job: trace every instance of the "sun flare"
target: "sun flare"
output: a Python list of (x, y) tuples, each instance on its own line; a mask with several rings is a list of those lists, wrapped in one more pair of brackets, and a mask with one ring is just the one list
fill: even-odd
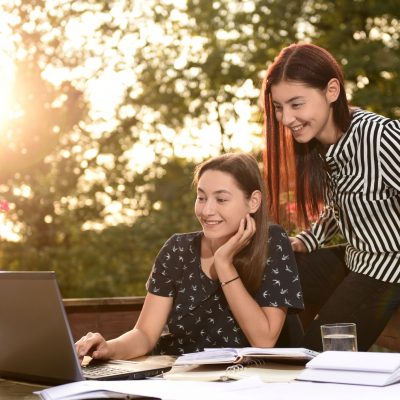
[(8, 118), (11, 109), (13, 84), (14, 78), (14, 66), (11, 60), (10, 60), (0, 54), (0, 134)]

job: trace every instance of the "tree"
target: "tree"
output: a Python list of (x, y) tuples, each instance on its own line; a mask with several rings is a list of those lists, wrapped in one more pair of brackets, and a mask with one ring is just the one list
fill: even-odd
[(400, 10), (398, 2), (394, 0), (383, 2), (375, 0), (342, 0), (338, 1), (330, 0), (310, 1), (306, 10), (305, 19), (311, 24), (313, 33), (310, 37), (313, 42), (331, 50), (343, 66), (347, 83), (347, 90), (353, 104), (360, 107), (394, 118), (400, 118), (400, 109), (398, 105), (398, 101), (400, 94), (400, 82), (399, 78), (400, 64)]
[[(55, 269), (61, 278), (76, 273), (70, 259), (84, 234), (81, 228), (86, 221), (102, 221), (105, 204), (95, 198), (100, 186), (88, 183), (85, 177), (89, 164), (85, 153), (92, 148), (94, 140), (90, 132), (85, 128), (89, 121), (87, 104), (79, 81), (69, 78), (66, 73), (74, 70), (82, 61), (84, 50), (75, 53), (65, 46), (65, 40), (68, 20), (80, 16), (95, 6), (94, 2), (80, 2), (80, 7), (58, 3), (46, 3), (42, 1), (22, 1), (17, 5), (13, 2), (4, 2), (2, 12), (8, 16), (9, 30), (8, 57), (13, 60), (16, 72), (13, 107), (2, 127), (0, 138), (0, 191), (12, 205), (9, 216), (19, 230), (21, 241), (17, 243), (2, 242), (2, 266), (8, 269)], [(55, 83), (50, 80), (51, 71), (65, 69), (65, 77)], [(81, 254), (84, 249), (80, 247)]]
[[(257, 98), (261, 72), (265, 69), (266, 64), (276, 52), (277, 47), (295, 40), (297, 23), (302, 1), (292, 0), (284, 3), (272, 1), (198, 1), (190, 0), (181, 5), (161, 0), (153, 0), (145, 12), (152, 20), (144, 31), (141, 26), (131, 26), (129, 33), (141, 38), (134, 59), (134, 68), (138, 79), (128, 90), (122, 110), (130, 115), (127, 119), (131, 125), (131, 135), (139, 140), (146, 133), (149, 145), (156, 145), (167, 130), (174, 131), (178, 137), (185, 135), (200, 142), (204, 128), (212, 129), (215, 133), (214, 150), (210, 149), (209, 155), (237, 148), (233, 138), (243, 118), (248, 124), (251, 113), (258, 113)], [(252, 139), (252, 133), (259, 131), (259, 124), (248, 125), (247, 141)]]

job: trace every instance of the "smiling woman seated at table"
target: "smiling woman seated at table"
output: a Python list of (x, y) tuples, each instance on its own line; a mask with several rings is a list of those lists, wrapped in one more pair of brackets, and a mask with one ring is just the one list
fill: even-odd
[(202, 227), (202, 231), (174, 235), (164, 244), (157, 257), (147, 283), (148, 292), (139, 319), (133, 329), (114, 339), (106, 341), (101, 334), (90, 332), (75, 343), (79, 358), (89, 355), (96, 359), (129, 359), (150, 353), (178, 355), (183, 353), (201, 351), (206, 347), (275, 347), (285, 321), (288, 310), (295, 312), (303, 309), (302, 293), (294, 256), (287, 235), (280, 226), (271, 224), (268, 228), (263, 183), (257, 160), (252, 156), (244, 153), (231, 153), (209, 159), (196, 167), (193, 184), (197, 191), (195, 203), (195, 213)]

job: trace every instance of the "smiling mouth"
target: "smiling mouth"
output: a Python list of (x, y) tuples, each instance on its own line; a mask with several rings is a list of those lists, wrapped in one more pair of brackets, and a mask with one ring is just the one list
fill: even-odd
[(211, 220), (213, 221), (207, 220), (203, 220), (203, 224), (207, 226), (215, 226), (221, 223), (223, 221), (219, 221)]
[(305, 125), (303, 124), (301, 125), (300, 125), (293, 127), (290, 128), (293, 133), (297, 133), (301, 131), (304, 127)]

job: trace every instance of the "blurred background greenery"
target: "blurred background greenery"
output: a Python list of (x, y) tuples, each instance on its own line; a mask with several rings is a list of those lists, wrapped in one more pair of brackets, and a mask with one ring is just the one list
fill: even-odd
[(193, 215), (194, 194), (191, 188), (192, 171), (196, 163), (212, 155), (240, 149), (259, 155), (263, 147), (261, 117), (258, 98), (263, 73), (282, 47), (297, 41), (307, 41), (327, 47), (343, 65), (347, 81), (346, 89), (352, 104), (399, 119), (400, 79), (400, 9), (398, 0), (306, 0), (74, 0), (0, 0), (0, 198), (9, 201), (11, 211), (0, 215), (0, 268), (7, 270), (56, 270), (63, 297), (89, 297), (143, 295), (144, 285), (160, 247), (172, 233), (200, 229)]

